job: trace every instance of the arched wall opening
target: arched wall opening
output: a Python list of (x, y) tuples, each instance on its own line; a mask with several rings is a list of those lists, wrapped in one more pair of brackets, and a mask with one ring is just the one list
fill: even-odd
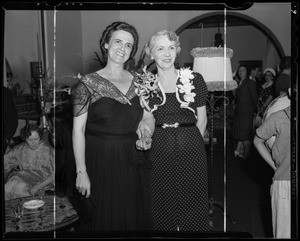
[[(239, 61), (261, 61), (263, 70), (268, 67), (277, 68), (280, 59), (285, 55), (282, 45), (272, 31), (261, 22), (253, 18), (240, 13), (230, 12), (226, 14), (226, 21), (227, 25), (226, 32), (226, 47), (234, 49), (234, 55), (232, 61), (233, 72), (238, 67)], [(180, 36), (181, 46), (182, 47), (181, 56), (179, 56), (177, 61), (180, 66), (190, 66), (193, 60), (190, 54), (191, 49), (197, 47), (213, 47), (216, 33), (221, 33), (224, 40), (224, 13), (219, 11), (205, 14), (194, 18), (180, 26), (175, 32)], [(219, 23), (214, 19), (222, 19)], [(199, 23), (203, 23), (202, 27)]]

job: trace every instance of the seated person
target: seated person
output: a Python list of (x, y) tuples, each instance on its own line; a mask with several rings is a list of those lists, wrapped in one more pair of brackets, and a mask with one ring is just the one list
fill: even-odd
[[(11, 151), (4, 155), (4, 173), (7, 178), (5, 185), (5, 200), (29, 196), (33, 196), (37, 194), (42, 194), (45, 190), (54, 189), (54, 157), (53, 148), (49, 145), (45, 144), (42, 138), (43, 134), (43, 130), (40, 129), (37, 124), (29, 124), (21, 130), (21, 135), (25, 141), (14, 147)], [(15, 169), (12, 173), (11, 171)]]

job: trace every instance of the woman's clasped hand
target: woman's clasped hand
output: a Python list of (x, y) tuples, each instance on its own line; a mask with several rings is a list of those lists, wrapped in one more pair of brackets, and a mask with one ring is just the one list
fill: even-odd
[(147, 150), (151, 148), (152, 140), (152, 136), (151, 131), (147, 124), (143, 123), (145, 122), (140, 122), (137, 130), (137, 134), (139, 139), (136, 142), (136, 146), (138, 150)]

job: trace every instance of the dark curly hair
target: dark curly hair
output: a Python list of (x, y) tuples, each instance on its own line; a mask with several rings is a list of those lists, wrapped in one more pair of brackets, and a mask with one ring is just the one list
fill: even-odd
[(291, 57), (289, 56), (284, 56), (281, 60), (279, 65), (279, 69), (281, 73), (284, 69), (292, 68), (291, 67)]
[(237, 78), (240, 80), (240, 77), (238, 73), (240, 68), (243, 67), (246, 69), (246, 77), (249, 78), (250, 72), (250, 67), (248, 65), (244, 64), (240, 64), (238, 68), (237, 69), (235, 76)]
[(101, 54), (102, 52), (103, 59), (106, 64), (107, 60), (107, 49), (105, 48), (105, 44), (109, 42), (112, 36), (113, 32), (120, 30), (126, 31), (132, 35), (134, 40), (133, 47), (129, 58), (127, 61), (131, 60), (134, 56), (136, 53), (138, 48), (139, 38), (137, 31), (135, 27), (125, 22), (124, 22), (116, 21), (118, 22), (114, 22), (108, 26), (107, 26), (105, 30), (103, 31), (102, 36), (99, 42), (100, 46)]
[(38, 125), (34, 123), (29, 123), (31, 124), (28, 124), (20, 130), (20, 137), (25, 141), (30, 135), (31, 137), (32, 132), (35, 131), (37, 132), (41, 140), (43, 136), (43, 130)]

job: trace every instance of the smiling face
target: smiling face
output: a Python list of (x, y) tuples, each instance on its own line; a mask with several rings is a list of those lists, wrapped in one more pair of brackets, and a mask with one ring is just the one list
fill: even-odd
[(37, 131), (32, 131), (30, 136), (26, 138), (26, 142), (30, 149), (34, 150), (37, 149), (40, 143), (40, 137)]
[(155, 61), (158, 67), (162, 69), (168, 69), (173, 68), (177, 53), (176, 41), (170, 41), (168, 37), (169, 36), (163, 35), (161, 36), (157, 36), (153, 44), (153, 46), (151, 50), (151, 56)]
[(265, 74), (265, 81), (268, 82), (273, 80), (274, 78), (273, 74), (269, 71), (268, 70)]
[(118, 63), (123, 64), (129, 59), (131, 51), (132, 51), (134, 41), (133, 37), (130, 33), (123, 30), (116, 30), (112, 35), (108, 43), (105, 44), (105, 47), (108, 51), (108, 60), (111, 61)]

